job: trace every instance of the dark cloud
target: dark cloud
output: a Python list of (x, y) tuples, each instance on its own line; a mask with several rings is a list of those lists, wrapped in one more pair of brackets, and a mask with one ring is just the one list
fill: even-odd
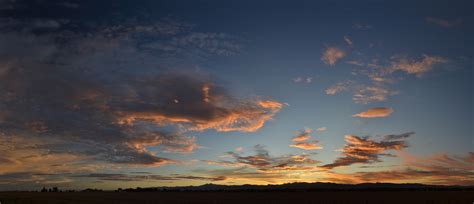
[[(210, 129), (218, 131), (237, 131), (252, 132), (260, 128), (277, 113), (282, 106), (279, 102), (259, 99), (242, 99), (233, 97), (211, 79), (198, 72), (187, 74), (167, 70), (162, 67), (187, 66), (186, 63), (176, 64), (176, 60), (187, 61), (183, 56), (190, 56), (195, 52), (204, 52), (214, 55), (228, 55), (239, 46), (224, 41), (232, 37), (226, 34), (198, 33), (192, 32), (188, 25), (167, 19), (151, 23), (125, 21), (120, 24), (96, 24), (92, 27), (64, 19), (51, 19), (29, 16), (18, 18), (0, 18), (0, 75), (0, 139), (13, 136), (20, 139), (11, 141), (35, 141), (39, 146), (28, 148), (27, 152), (31, 155), (38, 152), (71, 157), (78, 159), (128, 165), (159, 165), (175, 161), (157, 156), (146, 148), (158, 146), (163, 152), (189, 153), (199, 147), (196, 143), (196, 137), (188, 136), (189, 132)], [(173, 58), (166, 54), (149, 49), (140, 50), (146, 45), (155, 42), (173, 42), (183, 38), (177, 46), (184, 46), (189, 53), (180, 55)], [(25, 164), (19, 157), (12, 156), (18, 164)], [(2, 157), (1, 163), (12, 162), (8, 157)], [(0, 149), (0, 151), (22, 153), (6, 149)], [(66, 163), (72, 160), (61, 160)], [(146, 38), (148, 42), (141, 41)]]
[(69, 185), (67, 184), (73, 181), (65, 175), (61, 174), (49, 174), (29, 172), (19, 172), (13, 173), (0, 174), (0, 190), (17, 190), (22, 189), (26, 187), (26, 189), (31, 188), (39, 188), (45, 185), (51, 185), (58, 186), (65, 185), (63, 186)]
[(249, 167), (255, 169), (260, 172), (274, 172), (293, 171), (310, 170), (314, 170), (315, 164), (320, 162), (311, 158), (312, 154), (291, 155), (275, 156), (271, 156), (264, 146), (260, 145), (255, 145), (254, 148), (255, 154), (253, 155), (245, 156), (238, 152), (227, 152), (227, 156), (231, 157), (234, 161), (221, 161), (213, 162), (205, 161), (210, 164), (215, 164), (225, 166), (238, 166)]
[(332, 163), (324, 165), (321, 167), (330, 169), (343, 166), (347, 166), (358, 163), (366, 164), (369, 163), (380, 162), (380, 156), (394, 156), (385, 152), (389, 150), (400, 150), (404, 148), (408, 147), (408, 143), (404, 140), (414, 134), (413, 132), (409, 132), (398, 135), (387, 135), (380, 137), (378, 141), (369, 137), (362, 137), (351, 135), (346, 135), (345, 139), (348, 144), (345, 145), (341, 151), (343, 156), (338, 158)]
[(275, 101), (265, 100), (243, 100), (234, 98), (226, 94), (222, 88), (214, 85), (207, 81), (198, 79), (185, 75), (168, 74), (157, 78), (151, 78), (144, 77), (131, 83), (133, 87), (140, 87), (140, 89), (134, 89), (133, 96), (129, 98), (136, 103), (119, 104), (119, 115), (121, 115), (120, 123), (134, 125), (133, 123), (139, 121), (151, 121), (157, 124), (165, 125), (171, 123), (178, 124), (183, 128), (190, 130), (197, 130), (214, 129), (218, 131), (239, 131), (252, 132), (262, 127), (263, 123), (271, 118), (283, 105)]

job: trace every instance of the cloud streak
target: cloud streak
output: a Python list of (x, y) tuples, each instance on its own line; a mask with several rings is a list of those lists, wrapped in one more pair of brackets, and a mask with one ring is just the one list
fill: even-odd
[(348, 36), (344, 36), (344, 40), (350, 47), (353, 43), (352, 41)]
[(392, 108), (382, 107), (377, 107), (373, 108), (370, 108), (366, 111), (358, 113), (353, 115), (353, 117), (366, 118), (375, 118), (386, 117), (390, 116), (393, 112), (393, 110)]
[(325, 89), (325, 93), (328, 95), (334, 95), (341, 92), (348, 91), (352, 93), (352, 99), (355, 103), (364, 104), (368, 104), (374, 102), (379, 102), (387, 100), (389, 96), (397, 94), (399, 92), (390, 90), (384, 86), (380, 84), (369, 85), (363, 84), (350, 80), (346, 81), (336, 83), (336, 84)]
[(176, 174), (169, 175), (163, 176), (165, 175), (149, 174), (134, 174), (112, 173), (93, 173), (89, 174), (78, 175), (74, 177), (81, 178), (91, 178), (96, 180), (105, 181), (129, 182), (157, 181), (166, 181), (189, 180), (198, 180), (214, 182), (218, 181), (222, 181), (227, 178), (223, 176), (217, 177), (209, 177), (195, 176)]
[(459, 25), (463, 22), (462, 21), (461, 19), (453, 20), (449, 20), (440, 18), (430, 17), (429, 16), (424, 19), (429, 23), (435, 24), (439, 26), (447, 28), (452, 27), (458, 25)]

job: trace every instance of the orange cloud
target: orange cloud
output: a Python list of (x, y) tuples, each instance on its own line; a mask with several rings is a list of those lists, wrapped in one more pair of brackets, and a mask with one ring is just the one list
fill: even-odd
[(235, 131), (250, 132), (254, 132), (261, 128), (267, 120), (271, 120), (276, 113), (281, 109), (283, 105), (276, 101), (264, 100), (266, 101), (259, 100), (255, 101), (247, 101), (232, 107), (219, 106), (218, 104), (213, 104), (207, 108), (212, 108), (219, 112), (209, 118), (202, 118), (194, 117), (191, 115), (174, 116), (158, 112), (145, 112), (125, 113), (124, 116), (119, 119), (118, 124), (124, 124), (133, 125), (133, 122), (142, 120), (145, 121), (151, 121), (160, 126), (169, 125), (177, 125), (189, 131), (202, 131), (208, 129), (213, 129), (222, 132)]
[(299, 149), (309, 150), (322, 149), (322, 146), (318, 145), (319, 141), (315, 140), (316, 141), (304, 142), (300, 142), (293, 144), (289, 145), (290, 147), (301, 148)]
[(317, 140), (309, 141), (305, 141), (307, 140), (311, 137), (310, 134), (312, 131), (311, 129), (307, 128), (305, 128), (305, 129), (298, 132), (298, 133), (299, 134), (292, 138), (293, 143), (294, 142), (296, 142), (295, 144), (291, 144), (288, 146), (293, 147), (307, 150), (322, 149), (322, 148), (318, 143), (320, 142)]
[(327, 47), (325, 51), (323, 53), (321, 59), (325, 64), (334, 65), (339, 59), (343, 58), (346, 54), (344, 51), (336, 47)]
[(295, 142), (301, 142), (306, 140), (310, 138), (311, 137), (310, 134), (312, 131), (311, 129), (307, 128), (303, 130), (298, 132), (298, 135), (292, 138), (292, 141)]
[(370, 108), (366, 111), (356, 114), (353, 115), (353, 117), (368, 118), (373, 118), (386, 117), (390, 116), (393, 112), (393, 110), (392, 108), (382, 107), (377, 107), (373, 108)]

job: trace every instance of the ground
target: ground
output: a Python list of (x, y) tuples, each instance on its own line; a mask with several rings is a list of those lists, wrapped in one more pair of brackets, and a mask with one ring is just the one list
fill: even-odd
[(453, 204), (474, 204), (474, 191), (398, 191), (394, 192), (384, 191), (371, 192), (361, 191), (329, 192), (321, 191), (319, 192), (83, 192), (51, 193), (27, 192), (0, 192), (0, 198), (1, 204), (53, 204), (86, 203), (90, 204), (99, 203), (121, 204), (132, 203), (237, 203), (241, 204), (256, 203), (262, 204), (271, 203), (321, 203), (341, 204), (356, 203), (370, 204), (374, 203), (381, 204), (401, 203), (434, 204), (448, 203)]

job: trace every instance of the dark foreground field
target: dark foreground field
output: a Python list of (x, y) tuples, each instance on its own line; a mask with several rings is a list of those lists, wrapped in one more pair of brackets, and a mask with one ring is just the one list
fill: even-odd
[(46, 203), (50, 204), (83, 203), (108, 203), (113, 204), (136, 203), (237, 203), (241, 204), (256, 203), (291, 203), (295, 204), (308, 203), (321, 203), (336, 204), (361, 203), (366, 204), (417, 203), (436, 204), (440, 203), (461, 204), (474, 204), (474, 191), (400, 191), (394, 192), (384, 191), (374, 192), (354, 191), (352, 192), (344, 191), (342, 192), (78, 192), (56, 193), (16, 192), (0, 192), (0, 198), (1, 204), (27, 204)]

